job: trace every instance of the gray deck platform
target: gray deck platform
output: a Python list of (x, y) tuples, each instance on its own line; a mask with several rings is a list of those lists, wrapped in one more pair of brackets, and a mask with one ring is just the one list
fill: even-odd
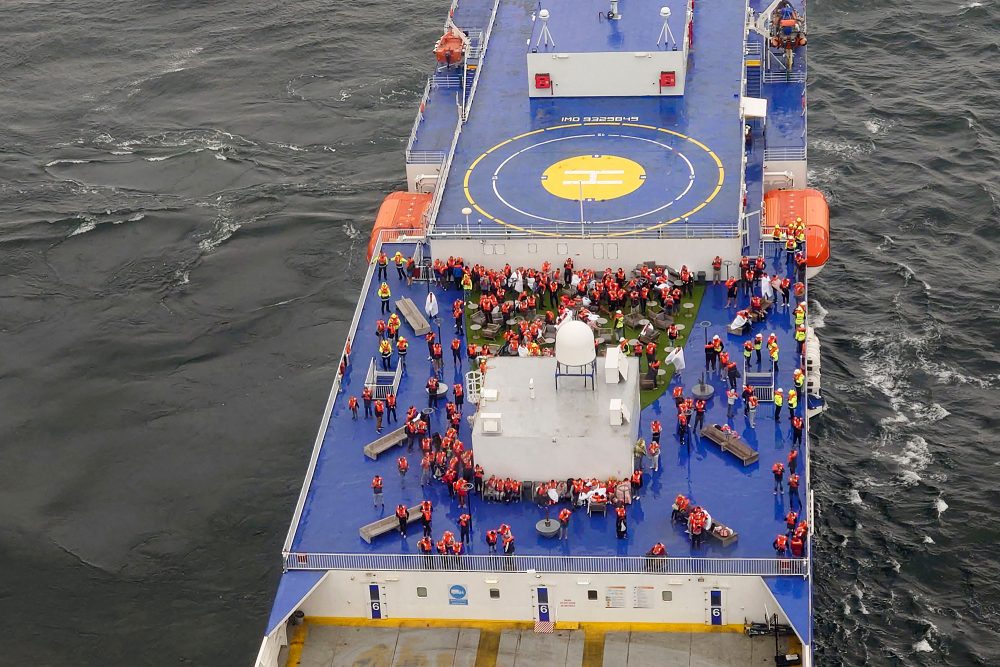
[[(311, 625), (298, 663), (287, 662), (287, 647), (278, 663), (294, 667), (400, 667), (431, 665), (437, 667), (473, 667), (478, 663), (506, 667), (585, 667), (585, 634), (583, 630), (557, 631), (551, 634), (537, 634), (529, 630), (505, 630), (500, 634), (499, 643), (480, 640), (481, 630), (470, 628), (417, 628), (328, 626)], [(747, 638), (740, 634), (722, 633), (679, 633), (615, 632), (604, 635), (603, 667), (748, 667), (774, 664), (774, 639), (770, 637)], [(787, 638), (781, 638), (781, 649), (787, 648)]]

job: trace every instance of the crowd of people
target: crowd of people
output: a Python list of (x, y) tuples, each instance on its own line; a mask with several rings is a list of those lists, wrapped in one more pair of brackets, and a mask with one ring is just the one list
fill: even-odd
[[(696, 275), (684, 265), (677, 273), (662, 267), (642, 265), (629, 274), (623, 268), (598, 270), (576, 268), (571, 257), (558, 268), (546, 261), (538, 268), (468, 266), (460, 256), (432, 262), (433, 279), (442, 289), (461, 289), (463, 296), (450, 301), (456, 336), (449, 345), (456, 370), (464, 359), (485, 371), (485, 359), (494, 354), (540, 356), (550, 353), (544, 346), (554, 327), (569, 312), (595, 329), (595, 346), (609, 341), (596, 335), (604, 327), (627, 355), (639, 357), (648, 370), (658, 370), (660, 347), (654, 339), (631, 343), (625, 334), (625, 313), (646, 313), (652, 304), (658, 312), (675, 316), (683, 300), (692, 294)], [(432, 331), (425, 338), (433, 371), (426, 384), (428, 407), (436, 408), (443, 399), (448, 427), (443, 434), (431, 431), (429, 417), (410, 405), (404, 423), (408, 453), (419, 443), (421, 487), (441, 482), (460, 508), (467, 508), (469, 493), (479, 494), (485, 502), (520, 503), (525, 493), (520, 480), (487, 475), (458, 437), (463, 411), (462, 384), (453, 385), (453, 401), (441, 391), (445, 349)], [(799, 362), (804, 354), (806, 305), (804, 301), (805, 257), (801, 243), (803, 230), (791, 224), (779, 234), (787, 253), (787, 277), (768, 274), (764, 257), (742, 257), (737, 276), (725, 279), (726, 307), (734, 309), (741, 334), (749, 335), (755, 323), (766, 321), (778, 309), (792, 309)], [(659, 470), (661, 422), (654, 420), (650, 440), (637, 443), (634, 473), (630, 479), (570, 479), (537, 483), (528, 496), (541, 504), (551, 488), (567, 506), (559, 512), (560, 536), (565, 539), (573, 508), (607, 503), (614, 511), (618, 538), (628, 537), (627, 505), (639, 497), (643, 482), (643, 463), (648, 456), (653, 472)], [(777, 377), (781, 351), (776, 334), (755, 334), (731, 352), (719, 335), (705, 345), (705, 369), (725, 383), (726, 416), (731, 420), (740, 401), (750, 427), (755, 428), (759, 399), (746, 383), (739, 392), (739, 379), (766, 358)], [(394, 353), (405, 370), (409, 342), (401, 333), (400, 317), (384, 308), (374, 327), (383, 369), (390, 370)], [(802, 442), (803, 420), (797, 406), (804, 397), (805, 373), (797, 362), (792, 373), (792, 389), (775, 391), (774, 418), (777, 423), (787, 406), (795, 457)], [(677, 442), (687, 447), (704, 426), (707, 401), (688, 395), (677, 385), (672, 395), (677, 409)], [(674, 520), (685, 525), (696, 549), (713, 526), (709, 514), (679, 495), (673, 506)], [(467, 302), (482, 314), (479, 321), (504, 327), (500, 347), (461, 341)], [(412, 282), (422, 274), (416, 261), (397, 252), (391, 259), (381, 252), (375, 259), (382, 282), (376, 292), (386, 302), (389, 263), (395, 266), (398, 280)], [(459, 555), (468, 548), (466, 539), (457, 539), (447, 530), (437, 542), (431, 541), (429, 506), (420, 553)], [(382, 431), (383, 414), (388, 424), (396, 421), (395, 395), (374, 401), (366, 388), (361, 397), (367, 419), (375, 419), (377, 433)], [(485, 533), (491, 553), (502, 543), (502, 553), (514, 553), (513, 538), (508, 525)], [(664, 344), (671, 347), (679, 343), (680, 331), (671, 323), (667, 326)], [(712, 282), (722, 285), (720, 256), (712, 262)], [(797, 498), (798, 474), (791, 472), (787, 490)], [(665, 547), (658, 542), (646, 555), (665, 556)], [(359, 399), (351, 396), (348, 404), (357, 420)], [(401, 534), (406, 535), (402, 510), (397, 508)], [(792, 529), (783, 543), (794, 552)], [(400, 463), (401, 481), (407, 474)], [(736, 431), (727, 423), (720, 428)]]

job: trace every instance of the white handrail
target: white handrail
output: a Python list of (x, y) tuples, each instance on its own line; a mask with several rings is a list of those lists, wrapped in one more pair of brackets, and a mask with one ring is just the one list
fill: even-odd
[(527, 572), (596, 574), (601, 573), (646, 573), (680, 575), (762, 576), (807, 576), (809, 571), (808, 558), (730, 558), (618, 556), (481, 555), (365, 554), (297, 553), (285, 554), (284, 570), (432, 571)]
[(471, 89), (467, 97), (466, 103), (462, 110), (463, 122), (467, 121), (470, 113), (485, 59), (489, 41), (495, 21), (499, 5), (501, 0), (495, 0), (490, 18), (480, 46), (481, 52), (478, 58), (478, 64), (474, 75)]
[[(338, 371), (331, 388), (311, 454), (306, 473), (282, 550), (283, 554), (287, 554), (290, 550), (304, 507), (309, 488), (312, 482), (319, 456), (336, 399), (340, 391), (341, 375)], [(356, 308), (348, 331), (348, 335), (339, 357), (343, 358), (347, 348), (347, 340), (354, 340), (365, 302), (375, 271), (375, 263), (369, 263)], [(419, 237), (423, 235), (422, 230), (410, 229), (381, 230), (372, 256), (377, 256), (383, 243), (395, 240), (403, 236)]]

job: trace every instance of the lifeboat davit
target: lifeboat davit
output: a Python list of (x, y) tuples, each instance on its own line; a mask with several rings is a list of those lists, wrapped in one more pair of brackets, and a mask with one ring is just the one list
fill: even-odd
[(454, 28), (450, 28), (437, 42), (434, 48), (434, 52), (437, 62), (449, 66), (460, 63), (463, 57), (466, 43), (466, 38)]
[(383, 201), (378, 212), (367, 249), (367, 259), (371, 260), (380, 232), (387, 230), (413, 230), (413, 234), (421, 234), (423, 230), (423, 216), (431, 201), (432, 193), (413, 193), (398, 191), (389, 194)]
[(783, 226), (801, 216), (806, 228), (807, 278), (819, 273), (830, 258), (830, 239), (829, 208), (823, 194), (815, 189), (771, 190), (764, 195), (764, 215), (767, 227), (771, 229), (775, 223)]

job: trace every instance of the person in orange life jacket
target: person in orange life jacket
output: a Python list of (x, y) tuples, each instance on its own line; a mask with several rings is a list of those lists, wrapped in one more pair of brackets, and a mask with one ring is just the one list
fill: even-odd
[(460, 413), (462, 409), (464, 404), (464, 390), (461, 383), (457, 383), (453, 385), (453, 391), (455, 399), (455, 405)]
[(719, 355), (719, 375), (720, 379), (725, 379), (727, 373), (727, 369), (730, 359), (729, 353), (723, 350)]
[(744, 385), (742, 392), (742, 398), (744, 402), (744, 415), (748, 417), (749, 407), (749, 398), (754, 395), (753, 389), (749, 385)]
[(364, 410), (366, 419), (373, 416), (372, 409), (372, 402), (373, 398), (371, 389), (366, 386), (362, 392), (362, 398), (364, 405)]
[(432, 348), (432, 365), (436, 375), (441, 375), (443, 368), (443, 348), (440, 343), (435, 343)]
[(479, 464), (475, 464), (473, 475), (474, 489), (477, 493), (482, 494), (484, 485), (484, 469)]
[(454, 488), (455, 494), (458, 499), (459, 508), (466, 508), (467, 491), (465, 486), (467, 483), (462, 477), (457, 477), (457, 472), (456, 475), (457, 479), (452, 483)]
[(386, 411), (386, 423), (398, 423), (397, 413), (396, 412), (397, 400), (395, 394), (390, 390), (386, 397), (385, 403)]
[(789, 307), (790, 300), (791, 282), (788, 278), (784, 278), (780, 283), (780, 289), (782, 296), (783, 303), (782, 304), (783, 308)]
[(382, 425), (384, 410), (384, 405), (382, 400), (376, 400), (374, 406), (374, 410), (376, 422), (376, 428), (377, 432), (381, 433), (383, 429)]
[(407, 535), (407, 527), (409, 512), (406, 506), (402, 504), (398, 504), (395, 510), (395, 514), (398, 524), (398, 530), (401, 536), (405, 538)]
[(433, 408), (437, 408), (439, 382), (438, 378), (432, 375), (426, 383), (426, 390), (428, 394), (428, 407)]
[(790, 543), (792, 557), (801, 558), (804, 556), (804, 539), (797, 534), (792, 537)]
[(377, 275), (376, 280), (387, 280), (388, 257), (385, 253), (380, 251), (380, 252), (373, 262), (377, 265)]
[(420, 483), (421, 487), (428, 485), (431, 479), (431, 469), (433, 460), (431, 454), (427, 453), (422, 455), (421, 460), (421, 474)]
[(489, 530), (486, 534), (485, 539), (490, 553), (496, 553), (496, 548), (498, 537), (498, 533), (494, 530)]
[(457, 337), (452, 340), (451, 346), (453, 357), (453, 362), (456, 368), (461, 368), (462, 364), (461, 346), (461, 342)]
[(433, 351), (433, 347), (436, 341), (436, 335), (434, 332), (430, 332), (425, 335), (425, 341), (427, 345), (428, 351), (428, 359), (432, 358)]
[[(437, 553), (443, 556), (448, 554), (448, 549), (449, 545), (447, 541), (442, 539), (436, 543)], [(445, 559), (441, 559), (442, 562), (445, 562)]]
[(796, 504), (800, 503), (800, 499), (798, 490), (800, 481), (800, 478), (798, 474), (792, 474), (789, 479), (788, 484), (789, 495), (791, 504), (792, 499), (796, 500)]
[(428, 507), (421, 507), (421, 520), (424, 537), (430, 538), (432, 531), (432, 510)]
[(661, 449), (658, 441), (651, 441), (647, 449), (647, 452), (651, 460), (652, 472), (658, 472), (659, 468), (659, 461)]
[(510, 556), (514, 555), (515, 551), (515, 547), (514, 538), (512, 534), (509, 533), (503, 537), (503, 550), (504, 554)]
[(721, 281), (721, 269), (723, 262), (721, 256), (716, 256), (713, 260), (712, 265), (713, 277), (712, 275), (713, 284), (718, 285)]
[(567, 508), (563, 508), (558, 515), (558, 519), (560, 523), (559, 538), (562, 542), (568, 540), (568, 527), (570, 518), (572, 514), (571, 510)]
[(657, 352), (657, 345), (653, 342), (649, 342), (651, 343), (646, 344), (645, 349), (647, 364), (648, 365), (655, 361)]
[(456, 556), (461, 556), (464, 550), (464, 546), (463, 541), (455, 541), (450, 544), (449, 549), (452, 554)]
[(401, 485), (405, 485), (405, 477), (408, 471), (409, 467), (408, 460), (404, 454), (397, 459), (397, 469), (398, 469), (401, 481)]
[(702, 428), (704, 427), (704, 420), (706, 408), (706, 402), (702, 399), (698, 399), (695, 404), (695, 412), (694, 429), (695, 433), (700, 433)]
[(798, 513), (791, 509), (785, 516), (787, 534), (791, 536), (796, 526), (796, 523), (798, 519)]
[(624, 505), (620, 505), (615, 508), (616, 516), (616, 521), (615, 526), (617, 539), (626, 539), (627, 537), (628, 528), (626, 512)]
[(569, 285), (572, 281), (573, 269), (573, 262), (572, 258), (567, 258), (564, 262), (563, 281), (565, 285)]
[(789, 453), (787, 459), (787, 468), (790, 473), (795, 474), (797, 470), (798, 449), (792, 449)]
[(351, 411), (353, 420), (357, 420), (358, 416), (359, 403), (357, 397), (351, 396), (348, 401), (348, 406)]
[(735, 389), (737, 385), (737, 381), (740, 376), (740, 372), (735, 362), (730, 361), (726, 367), (729, 383), (731, 389)]
[(706, 520), (703, 512), (700, 508), (696, 508), (689, 513), (688, 522), (688, 530), (690, 534), (692, 543), (692, 548), (699, 548), (703, 542), (705, 524)]
[(808, 522), (803, 520), (799, 522), (795, 529), (793, 533), (794, 536), (800, 536), (804, 541), (808, 534)]
[(387, 322), (387, 333), (390, 338), (396, 339), (401, 323), (400, 319), (397, 313), (391, 313)]
[(792, 417), (792, 445), (801, 445), (802, 441), (803, 427), (803, 420), (797, 416)]
[(384, 508), (383, 493), (383, 481), (381, 476), (376, 475), (373, 479), (371, 485), (373, 492), (373, 507), (380, 507)]
[(671, 519), (674, 522), (685, 522), (687, 518), (688, 509), (690, 502), (683, 494), (678, 494), (675, 498), (672, 508)]
[(788, 543), (788, 537), (783, 534), (778, 534), (773, 543), (773, 547), (778, 557), (785, 556)]
[(462, 335), (463, 331), (464, 315), (463, 306), (456, 306), (453, 310), (453, 318), (456, 336)]
[(688, 423), (687, 417), (680, 413), (677, 417), (677, 438), (681, 445), (691, 446), (691, 429)]
[(469, 542), (471, 538), (471, 524), (472, 522), (471, 515), (467, 513), (462, 513), (459, 518), (458, 521), (460, 532), (460, 539), (464, 542)]
[(656, 542), (649, 551), (646, 552), (646, 556), (653, 557), (661, 558), (666, 557), (667, 553), (665, 546), (661, 542)]
[(428, 556), (432, 553), (434, 545), (430, 538), (426, 536), (420, 539), (417, 544), (419, 552), (423, 555)]
[(470, 362), (470, 364), (475, 362), (476, 359), (479, 355), (479, 349), (477, 345), (470, 341), (467, 345), (467, 356)]
[(717, 368), (717, 356), (715, 352), (713, 343), (710, 342), (704, 345), (705, 361), (705, 371), (715, 371)]
[(784, 465), (780, 462), (776, 462), (772, 467), (772, 471), (774, 478), (774, 494), (776, 495), (783, 492)]
[(637, 500), (640, 498), (639, 493), (642, 487), (643, 481), (643, 474), (641, 468), (634, 471), (630, 479), (631, 492), (633, 500)]

